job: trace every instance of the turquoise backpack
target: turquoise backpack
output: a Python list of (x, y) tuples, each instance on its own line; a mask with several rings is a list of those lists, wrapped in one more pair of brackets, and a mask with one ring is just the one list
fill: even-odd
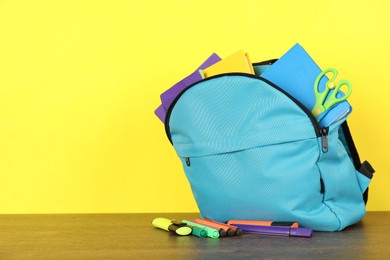
[[(357, 222), (364, 216), (369, 184), (374, 171), (367, 161), (361, 164), (346, 121), (339, 121), (326, 128), (321, 128), (311, 112), (298, 101), (276, 85), (256, 75), (240, 73), (227, 73), (208, 78), (189, 86), (178, 95), (168, 110), (165, 123), (167, 136), (172, 143), (181, 161), (202, 217), (224, 222), (233, 219), (285, 221), (297, 221), (301, 226), (320, 231), (337, 231)], [(253, 65), (258, 73), (266, 63), (258, 63)]]

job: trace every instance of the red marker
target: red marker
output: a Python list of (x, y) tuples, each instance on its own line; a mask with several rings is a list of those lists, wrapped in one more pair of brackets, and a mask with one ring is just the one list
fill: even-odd
[(221, 237), (225, 237), (229, 235), (228, 234), (227, 231), (219, 226), (215, 225), (212, 225), (212, 223), (207, 222), (200, 219), (190, 219), (189, 221), (199, 224), (215, 229), (219, 232), (219, 236)]
[(229, 220), (227, 223), (230, 225), (238, 224), (247, 225), (267, 226), (276, 226), (289, 227), (298, 228), (299, 226), (297, 222), (292, 222), (274, 221), (268, 221), (250, 220)]
[[(233, 231), (228, 227), (215, 223), (205, 220), (200, 219), (196, 219), (195, 222), (204, 225), (209, 226), (218, 230), (222, 230), (223, 230), (224, 236), (232, 236), (234, 235), (234, 231)], [(220, 232), (220, 237), (221, 235), (221, 231)]]
[(215, 221), (207, 218), (205, 218), (204, 221), (208, 221), (208, 222), (220, 225), (225, 227), (227, 228), (229, 228), (235, 233), (233, 234), (238, 236), (243, 234), (243, 231), (239, 228), (236, 227), (229, 224), (224, 223)]

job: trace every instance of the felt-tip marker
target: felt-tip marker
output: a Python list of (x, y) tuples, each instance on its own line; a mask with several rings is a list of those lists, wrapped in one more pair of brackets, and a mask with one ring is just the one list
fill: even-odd
[(261, 226), (253, 225), (237, 224), (233, 224), (236, 226), (242, 229), (244, 232), (261, 234), (268, 235), (277, 235), (295, 237), (311, 237), (312, 235), (312, 229), (308, 228), (293, 228), (289, 227), (273, 226)]
[(172, 224), (175, 224), (179, 226), (187, 226), (191, 228), (192, 230), (191, 234), (198, 237), (205, 237), (207, 236), (207, 232), (202, 228), (196, 226), (192, 226), (182, 222), (175, 220), (171, 220)]
[(234, 235), (238, 236), (243, 234), (243, 231), (239, 228), (237, 228), (237, 227), (233, 225), (227, 224), (220, 222), (215, 221), (207, 218), (204, 218), (204, 220), (209, 222), (216, 223), (216, 224), (224, 226), (231, 229), (234, 233)]
[(238, 224), (252, 225), (265, 226), (284, 226), (289, 227), (298, 228), (299, 226), (297, 222), (278, 221), (270, 221), (252, 220), (230, 220), (226, 223), (231, 225)]
[(217, 229), (221, 229), (225, 231), (226, 236), (234, 236), (235, 234), (235, 232), (229, 227), (228, 226), (221, 223), (216, 222), (207, 220), (205, 219), (196, 219), (195, 221), (198, 223), (205, 225), (208, 225)]
[(219, 233), (219, 237), (223, 237), (227, 236), (227, 232), (222, 228), (211, 224), (209, 223), (200, 222), (198, 219), (189, 219), (189, 221), (200, 224), (204, 226), (216, 229)]
[(203, 237), (207, 237), (207, 232), (203, 229), (205, 228), (201, 228), (197, 226), (192, 226), (187, 224), (188, 226), (192, 228), (192, 232), (191, 234), (198, 237), (203, 238)]
[(196, 226), (205, 230), (207, 234), (207, 237), (213, 238), (217, 238), (219, 237), (219, 233), (218, 230), (193, 222), (186, 220), (182, 220), (182, 222), (186, 223), (188, 225), (192, 226)]
[(165, 218), (160, 217), (158, 218), (153, 219), (152, 224), (154, 226), (161, 229), (172, 232), (178, 235), (182, 235), (182, 236), (191, 234), (192, 232), (192, 228), (187, 225), (188, 224), (177, 222), (172, 222), (172, 220)]

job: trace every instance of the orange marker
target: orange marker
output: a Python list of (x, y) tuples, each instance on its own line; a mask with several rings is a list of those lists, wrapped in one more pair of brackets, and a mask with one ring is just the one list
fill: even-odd
[(268, 221), (250, 220), (230, 220), (227, 222), (229, 225), (240, 224), (248, 225), (267, 226), (280, 226), (289, 227), (298, 228), (299, 226), (297, 222), (293, 222), (275, 221)]
[(210, 223), (217, 224), (226, 228), (229, 228), (234, 234), (238, 236), (243, 234), (243, 231), (241, 229), (231, 225), (220, 222), (215, 221), (210, 219), (205, 218), (203, 221), (206, 221)]
[(200, 219), (190, 219), (189, 221), (208, 227), (215, 229), (219, 232), (219, 237), (224, 237), (228, 236), (228, 232), (224, 229), (216, 225), (212, 225), (212, 223), (207, 222)]
[[(218, 230), (224, 230), (223, 231), (226, 237), (227, 236), (232, 236), (234, 235), (234, 231), (233, 231), (228, 227), (223, 226), (212, 222), (200, 219), (196, 219), (195, 222), (203, 225), (211, 227)], [(221, 231), (220, 232), (221, 235)]]

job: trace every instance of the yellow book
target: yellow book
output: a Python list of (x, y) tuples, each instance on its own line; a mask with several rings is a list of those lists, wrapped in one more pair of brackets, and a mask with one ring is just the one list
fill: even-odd
[(203, 73), (204, 77), (206, 78), (219, 74), (231, 72), (241, 72), (245, 73), (254, 74), (254, 72), (252, 64), (249, 58), (249, 57), (248, 53), (245, 53), (243, 49), (237, 52), (226, 58), (225, 58), (200, 72)]

